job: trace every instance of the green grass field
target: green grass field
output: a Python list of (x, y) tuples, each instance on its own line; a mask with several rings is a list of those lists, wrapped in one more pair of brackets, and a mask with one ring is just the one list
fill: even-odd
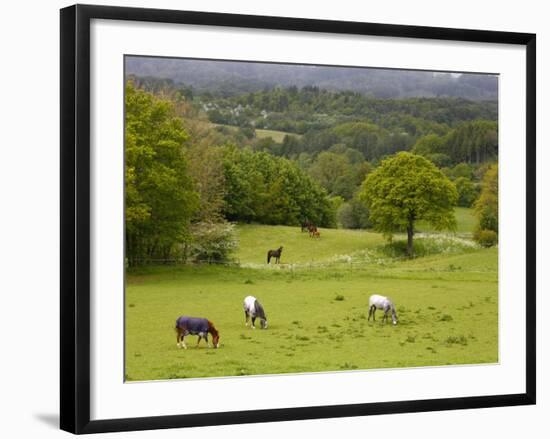
[[(274, 141), (278, 143), (282, 143), (286, 135), (294, 136), (300, 139), (301, 135), (293, 133), (275, 130), (263, 129), (255, 129), (255, 133), (257, 138), (261, 139), (271, 137)], [(216, 126), (225, 127), (230, 129), (234, 131), (238, 131), (239, 127), (237, 126), (221, 124), (217, 124), (213, 123), (212, 126)]]
[(345, 255), (384, 244), (381, 234), (370, 232), (340, 229), (318, 229), (321, 235), (321, 239), (312, 239), (307, 232), (301, 232), (299, 227), (272, 226), (260, 225), (241, 225), (239, 229), (239, 247), (236, 256), (240, 263), (252, 266), (259, 264), (265, 266), (267, 249), (276, 249), (283, 245), (283, 260), (285, 264), (303, 264), (329, 261), (339, 255)]
[(297, 134), (274, 130), (262, 129), (257, 129), (255, 130), (256, 134), (256, 137), (261, 139), (264, 138), (271, 137), (274, 141), (278, 143), (282, 143), (284, 139), (285, 136), (288, 135), (294, 136), (299, 138), (301, 136)]
[[(498, 250), (475, 248), (431, 255), (410, 260), (395, 260), (378, 251), (385, 245), (380, 235), (366, 231), (321, 230), (321, 238), (315, 241), (296, 227), (246, 225), (238, 227), (240, 246), (237, 256), (241, 266), (188, 266), (144, 267), (127, 275), (126, 300), (126, 380), (147, 380), (362, 369), (482, 363), (498, 362)], [(174, 327), (175, 319), (182, 314), (207, 317), (215, 323), (220, 332), (221, 349), (194, 348), (196, 337), (187, 336), (188, 350), (177, 349)], [(381, 323), (382, 314), (378, 311), (376, 322), (368, 322), (368, 298), (373, 292), (393, 297), (400, 321), (397, 326)], [(242, 300), (248, 294), (256, 296), (264, 306), (270, 323), (267, 330), (245, 328)], [(266, 250), (284, 245), (280, 266), (267, 266), (265, 261)], [(377, 257), (364, 258), (366, 252)]]

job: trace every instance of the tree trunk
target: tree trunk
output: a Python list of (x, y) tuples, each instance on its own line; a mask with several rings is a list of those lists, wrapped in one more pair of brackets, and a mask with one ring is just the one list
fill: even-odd
[(414, 256), (413, 240), (414, 230), (414, 225), (413, 220), (409, 221), (409, 225), (407, 227), (407, 254), (409, 258), (413, 258)]

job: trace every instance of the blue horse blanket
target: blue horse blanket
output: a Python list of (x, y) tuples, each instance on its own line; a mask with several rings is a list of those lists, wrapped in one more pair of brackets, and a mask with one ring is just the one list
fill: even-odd
[(205, 318), (197, 318), (185, 316), (182, 316), (177, 319), (176, 323), (176, 327), (185, 330), (189, 334), (196, 335), (200, 334), (207, 335), (209, 328), (208, 320)]

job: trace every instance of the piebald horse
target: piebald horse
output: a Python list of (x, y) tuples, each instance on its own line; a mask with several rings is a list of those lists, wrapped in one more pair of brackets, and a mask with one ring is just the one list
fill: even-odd
[(394, 303), (387, 297), (375, 294), (370, 296), (369, 301), (369, 312), (368, 319), (370, 322), (371, 314), (375, 322), (375, 313), (378, 308), (384, 311), (384, 315), (382, 321), (387, 323), (388, 315), (391, 311), (393, 325), (397, 325), (397, 316)]
[(245, 326), (248, 326), (249, 317), (251, 320), (251, 325), (252, 329), (255, 329), (255, 322), (256, 318), (260, 318), (260, 325), (262, 329), (267, 329), (267, 320), (264, 309), (260, 303), (255, 297), (251, 296), (247, 296), (244, 300), (243, 305), (245, 316)]

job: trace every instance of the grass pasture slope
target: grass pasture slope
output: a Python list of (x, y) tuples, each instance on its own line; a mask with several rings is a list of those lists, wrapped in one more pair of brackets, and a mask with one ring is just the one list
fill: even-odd
[(275, 142), (280, 143), (284, 142), (284, 137), (287, 135), (293, 136), (299, 138), (301, 137), (301, 135), (282, 131), (263, 129), (255, 129), (256, 137), (261, 139), (271, 137)]
[[(274, 141), (278, 143), (282, 143), (286, 135), (293, 136), (297, 138), (303, 137), (299, 134), (294, 133), (276, 130), (263, 129), (255, 128), (255, 134), (258, 139), (270, 138)], [(212, 126), (224, 127), (231, 130), (238, 131), (240, 127), (236, 126), (223, 124), (211, 123)]]
[[(125, 306), (126, 312), (126, 379), (131, 381), (263, 374), (482, 363), (498, 362), (498, 249), (467, 248), (406, 260), (398, 260), (384, 257), (382, 236), (372, 232), (321, 229), (321, 239), (313, 239), (296, 227), (247, 225), (238, 227), (240, 246), (237, 256), (241, 266), (173, 266), (140, 268), (127, 275)], [(186, 337), (189, 350), (177, 349), (174, 325), (176, 318), (182, 314), (209, 317), (221, 332), (221, 349), (195, 348), (196, 336)], [(378, 310), (376, 322), (368, 322), (368, 298), (373, 292), (394, 298), (400, 322), (397, 326), (381, 323), (382, 314)], [(269, 327), (266, 331), (244, 327), (243, 298), (249, 293), (259, 298), (268, 314)], [(265, 259), (267, 250), (284, 245), (280, 266), (267, 266)], [(462, 222), (466, 212), (459, 212), (459, 227), (466, 228)]]

